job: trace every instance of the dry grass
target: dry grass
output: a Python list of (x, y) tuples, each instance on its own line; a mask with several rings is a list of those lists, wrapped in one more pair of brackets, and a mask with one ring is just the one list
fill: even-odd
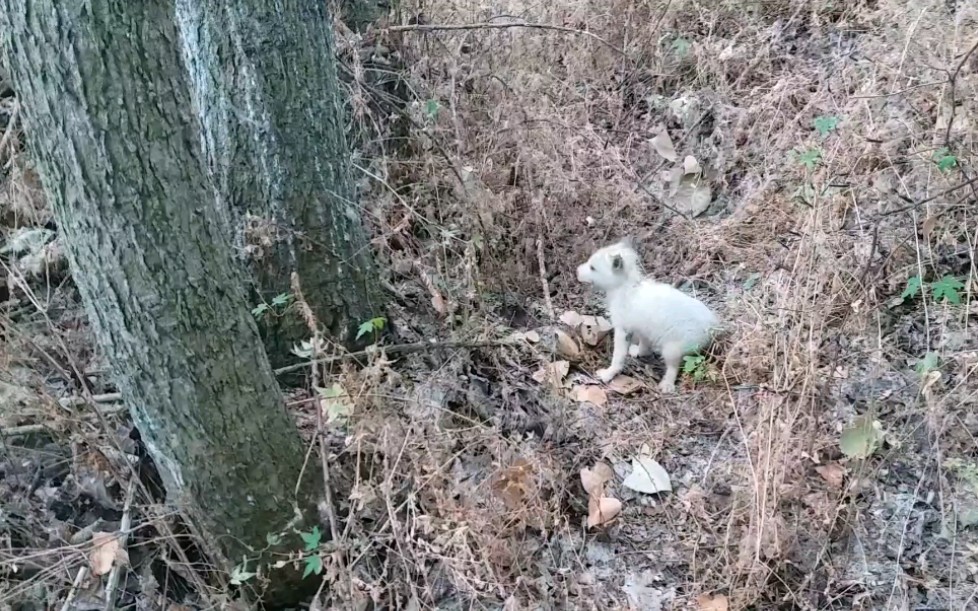
[[(597, 304), (577, 287), (572, 269), (596, 246), (628, 233), (639, 238), (650, 273), (694, 291), (716, 307), (729, 328), (716, 380), (685, 386), (678, 397), (615, 396), (605, 408), (574, 402), (534, 383), (529, 375), (551, 354), (532, 346), (411, 355), (395, 365), (380, 362), (338, 377), (357, 405), (349, 426), (332, 431), (328, 445), (342, 552), (325, 572), (334, 606), (353, 599), (401, 608), (692, 608), (701, 593), (723, 593), (732, 609), (968, 608), (974, 604), (978, 538), (960, 522), (978, 503), (978, 422), (973, 413), (978, 343), (971, 329), (978, 185), (952, 188), (974, 178), (978, 75), (978, 8), (966, 2), (636, 1), (499, 2), (490, 7), (473, 1), (401, 6), (393, 24), (404, 25), (419, 14), (430, 25), (494, 24), (470, 29), (379, 29), (360, 39), (340, 29), (363, 180), (363, 207), (396, 296), (390, 315), (406, 342), (438, 337), (492, 337), (549, 323), (548, 307), (594, 312)], [(578, 471), (598, 460), (624, 465), (644, 443), (673, 476), (674, 492), (653, 501), (615, 486), (626, 507), (612, 526), (593, 532), (582, 528), (587, 506)], [(697, 218), (677, 217), (659, 175), (669, 167), (648, 142), (665, 127), (681, 157), (692, 154), (712, 175), (713, 203)], [(867, 461), (849, 460), (838, 450), (841, 430), (864, 412), (876, 415), (886, 432), (885, 444)], [(949, 274), (968, 281), (959, 306), (920, 297), (897, 304), (910, 276), (932, 281)], [(368, 60), (380, 46), (407, 66), (399, 86), (413, 98), (399, 124), (388, 119), (396, 103), (386, 91), (398, 69)], [(914, 369), (927, 352), (937, 353), (941, 378), (921, 376)], [(933, 157), (946, 146), (958, 164), (944, 173)], [(812, 121), (838, 117), (837, 129), (822, 137)], [(315, 418), (299, 406), (297, 416), (311, 440)], [(579, 368), (590, 372), (606, 353), (587, 353)], [(820, 164), (807, 169), (798, 156), (820, 150)], [(560, 29), (500, 26), (523, 20)], [(645, 379), (647, 366), (632, 362), (629, 373)]]
[[(958, 609), (972, 596), (959, 541), (946, 546), (932, 529), (951, 528), (955, 511), (969, 498), (968, 483), (945, 466), (947, 451), (974, 465), (975, 440), (963, 430), (950, 439), (949, 422), (967, 420), (973, 389), (974, 340), (963, 338), (970, 323), (970, 291), (956, 307), (931, 300), (893, 307), (910, 276), (973, 278), (974, 188), (964, 187), (915, 205), (971, 178), (974, 149), (974, 56), (949, 80), (978, 36), (975, 8), (942, 4), (757, 2), (593, 3), (570, 0), (554, 3), (448, 3), (422, 10), (430, 31), (399, 31), (389, 40), (410, 66), (417, 122), (411, 152), (375, 158), (373, 167), (387, 182), (370, 197), (381, 237), (406, 224), (428, 239), (388, 241), (391, 259), (413, 259), (452, 301), (497, 325), (514, 302), (542, 322), (547, 318), (534, 245), (542, 238), (557, 310), (594, 307), (574, 284), (573, 268), (594, 247), (626, 233), (640, 237), (651, 273), (694, 289), (719, 308), (732, 330), (722, 362), (724, 381), (687, 391), (682, 399), (621, 398), (597, 417), (578, 406), (562, 405), (564, 436), (555, 444), (520, 437), (483, 445), (495, 466), (543, 454), (573, 509), (557, 507), (549, 522), (568, 526), (532, 535), (547, 551), (518, 550), (538, 564), (514, 574), (507, 561), (475, 565), (440, 561), (455, 592), (475, 598), (604, 606), (633, 575), (649, 568), (663, 572), (652, 588), (683, 606), (700, 592), (723, 591), (734, 608), (787, 604), (816, 609), (859, 604), (901, 606), (939, 602)], [(577, 530), (582, 511), (576, 471), (594, 458), (625, 459), (647, 442), (685, 483), (679, 493), (652, 510), (636, 499), (617, 528), (618, 554), (645, 548), (671, 561), (636, 561), (622, 555), (609, 563), (554, 552), (555, 541), (600, 545)], [(713, 172), (714, 201), (707, 213), (693, 220), (676, 217), (657, 177), (667, 166), (648, 142), (664, 126), (681, 156), (693, 155)], [(893, 443), (876, 462), (860, 465), (839, 455), (841, 428), (870, 408), (880, 417)], [(442, 498), (422, 511), (424, 522), (476, 534), (497, 516), (486, 490), (465, 501)], [(937, 400), (920, 394), (915, 365), (929, 350), (939, 353), (944, 376)], [(522, 21), (586, 30), (586, 35), (526, 28), (438, 29), (440, 25)], [(565, 570), (561, 600), (541, 584), (540, 556)], [(906, 521), (938, 517), (911, 544), (880, 515)], [(841, 489), (819, 476), (814, 467), (842, 460), (850, 475)], [(909, 567), (905, 554), (921, 544), (943, 558), (933, 567)], [(923, 489), (940, 498), (927, 518), (912, 511)], [(949, 144), (959, 166), (939, 172), (933, 153)], [(812, 123), (825, 115), (839, 118), (838, 127), (823, 138)], [(808, 170), (797, 157), (812, 148), (821, 151), (820, 164)], [(429, 429), (417, 452), (428, 455), (442, 428)], [(449, 465), (468, 462), (445, 450), (443, 472), (451, 491)], [(925, 471), (883, 476), (894, 461)], [(432, 566), (431, 554), (415, 546), (414, 567)], [(475, 259), (477, 274), (460, 274), (458, 262)], [(899, 504), (882, 489), (915, 491)], [(470, 533), (463, 546), (486, 550), (486, 542)], [(903, 550), (893, 559), (880, 552), (889, 545)], [(948, 139), (951, 99), (958, 103)], [(501, 378), (522, 373), (511, 365)], [(437, 116), (425, 115), (436, 99)]]

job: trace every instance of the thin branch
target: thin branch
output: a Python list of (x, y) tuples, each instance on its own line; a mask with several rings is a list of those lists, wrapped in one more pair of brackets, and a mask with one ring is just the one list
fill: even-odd
[(955, 98), (956, 84), (956, 80), (964, 65), (970, 57), (978, 48), (978, 39), (974, 44), (964, 55), (950, 76), (948, 81), (950, 89), (950, 115), (945, 134), (945, 146), (950, 149), (951, 145), (950, 140), (952, 127), (955, 119), (955, 108), (956, 102)]
[(460, 31), (491, 29), (499, 29), (522, 28), (548, 30), (587, 36), (599, 42), (620, 55), (628, 57), (625, 52), (599, 36), (585, 30), (550, 24), (522, 22), (514, 23), (501, 23), (480, 22), (469, 24), (422, 24), (391, 26), (383, 29), (388, 32), (407, 32)]
[[(128, 543), (129, 532), (131, 528), (132, 515), (131, 511), (132, 503), (135, 491), (135, 485), (136, 479), (131, 477), (129, 483), (123, 511), (123, 515), (119, 530), (120, 546), (121, 550), (126, 550)], [(105, 611), (112, 611), (115, 607), (116, 590), (117, 590), (123, 567), (122, 563), (117, 560), (113, 563), (105, 589), (104, 606)]]
[(275, 376), (295, 371), (316, 364), (330, 363), (356, 359), (383, 352), (387, 354), (406, 354), (431, 350), (466, 348), (498, 347), (512, 344), (506, 342), (488, 342), (423, 342), (385, 346), (374, 346), (364, 350), (306, 361), (274, 370)]
[(953, 186), (925, 199), (903, 207), (881, 213), (878, 217), (890, 216), (914, 209), (918, 208), (923, 205), (963, 188), (978, 182), (978, 177), (973, 177), (963, 182)]

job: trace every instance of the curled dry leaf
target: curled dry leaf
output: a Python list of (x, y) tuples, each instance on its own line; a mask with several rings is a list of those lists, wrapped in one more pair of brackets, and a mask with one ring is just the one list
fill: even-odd
[(677, 161), (678, 157), (671, 139), (667, 131), (664, 129), (651, 140), (651, 145), (658, 154), (667, 160), (673, 162)]
[(696, 602), (698, 611), (728, 611), (729, 602), (726, 596), (722, 594), (712, 595), (706, 594), (702, 594), (696, 597)]
[(672, 490), (669, 474), (659, 463), (648, 456), (643, 455), (632, 459), (632, 472), (623, 480), (623, 485), (635, 491), (650, 494)]
[(604, 485), (614, 477), (614, 471), (607, 463), (601, 462), (597, 462), (592, 468), (582, 468), (580, 474), (583, 487), (588, 494), (595, 497), (603, 495), (603, 491)]
[(684, 175), (680, 180), (672, 198), (672, 207), (692, 217), (696, 217), (708, 208), (712, 200), (712, 191), (706, 179), (696, 175)]
[(555, 330), (556, 348), (556, 352), (561, 356), (568, 359), (575, 360), (579, 358), (581, 354), (581, 349), (576, 339), (564, 330), (557, 328)]
[(623, 395), (629, 395), (644, 387), (644, 383), (637, 379), (623, 375), (617, 375), (612, 381), (607, 384), (608, 388), (617, 393)]
[(690, 155), (685, 157), (683, 164), (683, 174), (698, 174), (702, 172), (702, 169), (699, 163), (694, 156)]
[(816, 472), (832, 487), (838, 489), (842, 488), (846, 471), (839, 463), (832, 462), (824, 465), (820, 465), (815, 467)]
[(621, 510), (622, 504), (619, 500), (609, 497), (602, 497), (596, 498), (592, 496), (589, 500), (589, 511), (586, 525), (590, 528), (607, 523), (616, 517)]
[(580, 402), (589, 402), (600, 407), (606, 405), (608, 400), (607, 395), (605, 390), (599, 386), (593, 385), (579, 385), (574, 387), (573, 392), (574, 399)]
[(92, 573), (95, 575), (103, 575), (109, 572), (115, 562), (128, 562), (128, 556), (125, 550), (122, 548), (120, 540), (116, 533), (106, 532), (96, 532), (92, 534), (92, 540), (93, 548), (89, 556)]
[(580, 331), (583, 341), (590, 346), (596, 346), (604, 340), (612, 330), (612, 325), (606, 318), (597, 316), (582, 316), (580, 324)]
[(578, 313), (574, 311), (565, 311), (559, 318), (560, 321), (573, 329), (574, 328), (581, 324), (583, 317)]
[(548, 363), (543, 366), (536, 372), (531, 377), (540, 384), (549, 383), (558, 388), (564, 386), (564, 379), (567, 375), (569, 371), (569, 365), (568, 361), (561, 360), (552, 363)]

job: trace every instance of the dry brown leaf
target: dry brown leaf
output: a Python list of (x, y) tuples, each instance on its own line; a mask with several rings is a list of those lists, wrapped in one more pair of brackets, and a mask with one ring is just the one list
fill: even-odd
[(565, 324), (572, 328), (576, 328), (577, 326), (581, 324), (583, 317), (578, 313), (574, 311), (565, 311), (559, 318), (560, 322)]
[(936, 216), (928, 215), (924, 221), (922, 227), (922, 233), (925, 239), (928, 239), (936, 226), (937, 220)]
[(556, 343), (556, 352), (562, 357), (574, 360), (578, 359), (581, 353), (581, 349), (577, 341), (569, 334), (565, 330), (559, 329), (555, 329)]
[(697, 174), (701, 173), (702, 169), (699, 163), (694, 156), (689, 155), (685, 157), (683, 164), (683, 174)]
[(538, 343), (541, 338), (537, 331), (532, 330), (527, 332), (523, 335), (527, 341), (531, 343)]
[(521, 458), (499, 474), (492, 482), (492, 489), (509, 509), (516, 510), (523, 508), (531, 493), (532, 479), (534, 473), (533, 468), (525, 459)]
[(700, 594), (695, 600), (699, 611), (728, 611), (729, 602), (726, 596), (722, 594), (713, 595), (705, 594)]
[(562, 387), (564, 384), (564, 379), (567, 375), (569, 371), (569, 361), (560, 360), (552, 363), (547, 363), (531, 376), (532, 378), (540, 384), (549, 383), (556, 387)]
[(579, 385), (573, 388), (573, 395), (575, 399), (580, 402), (590, 402), (600, 407), (606, 405), (608, 400), (606, 391), (599, 386), (593, 385)]
[(621, 510), (622, 506), (621, 501), (611, 497), (604, 497), (596, 498), (592, 496), (589, 500), (589, 512), (586, 525), (590, 528), (607, 523), (616, 517)]
[(651, 145), (658, 154), (667, 160), (673, 162), (677, 161), (678, 157), (671, 139), (667, 131), (664, 129), (651, 140)]
[(128, 556), (125, 550), (122, 549), (120, 540), (116, 533), (108, 532), (96, 532), (92, 534), (92, 541), (93, 547), (89, 557), (92, 573), (95, 575), (103, 575), (108, 573), (112, 569), (114, 562), (128, 562)]
[(597, 462), (592, 468), (582, 468), (580, 474), (583, 487), (588, 494), (594, 497), (598, 497), (602, 495), (604, 485), (614, 477), (614, 471), (607, 463), (601, 462)]
[(432, 298), (431, 301), (433, 307), (439, 315), (443, 316), (447, 315), (448, 308), (444, 299), (440, 293), (435, 293)]
[(814, 467), (816, 471), (831, 487), (838, 489), (842, 488), (846, 471), (840, 464), (834, 462)]
[(612, 325), (606, 318), (597, 316), (582, 316), (580, 324), (580, 331), (583, 341), (590, 346), (596, 346), (604, 340), (612, 330)]
[(612, 381), (607, 384), (608, 388), (617, 393), (623, 395), (629, 395), (644, 387), (644, 383), (639, 380), (629, 376), (621, 375), (617, 375)]

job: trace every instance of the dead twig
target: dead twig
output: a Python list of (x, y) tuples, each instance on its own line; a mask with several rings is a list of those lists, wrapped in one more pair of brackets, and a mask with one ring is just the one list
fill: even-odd
[(316, 364), (330, 363), (356, 359), (379, 353), (382, 351), (388, 354), (406, 354), (431, 350), (467, 348), (499, 347), (511, 344), (500, 341), (487, 341), (485, 342), (423, 342), (385, 346), (375, 346), (359, 351), (311, 360), (305, 362), (276, 369), (274, 373), (278, 375), (295, 371)]
[[(978, 181), (978, 177), (972, 177), (965, 181), (944, 190), (930, 197), (924, 199), (896, 209), (883, 212), (879, 214), (877, 218), (880, 218), (897, 214), (918, 208), (924, 205), (960, 189), (971, 185)], [(905, 197), (905, 200), (910, 199)]]
[(599, 36), (585, 30), (550, 24), (523, 22), (497, 23), (484, 22), (467, 24), (420, 24), (392, 26), (383, 29), (387, 32), (413, 32), (456, 31), (520, 28), (549, 30), (585, 36), (593, 39), (622, 56), (628, 57), (625, 52)]
[(956, 104), (955, 96), (956, 86), (956, 81), (963, 67), (970, 57), (978, 48), (978, 41), (977, 39), (970, 49), (966, 52), (953, 71), (948, 79), (948, 83), (950, 90), (950, 114), (945, 134), (945, 146), (950, 148), (951, 131), (955, 120)]
[[(127, 546), (129, 532), (131, 527), (132, 517), (131, 508), (135, 490), (135, 478), (130, 478), (125, 502), (123, 511), (123, 515), (119, 530), (119, 538), (121, 549), (125, 550)], [(110, 611), (115, 608), (115, 602), (116, 590), (118, 586), (121, 573), (123, 568), (122, 563), (114, 562), (105, 587), (105, 603), (104, 607), (105, 611)]]
[(547, 277), (545, 260), (543, 246), (543, 242), (541, 238), (536, 238), (537, 255), (539, 271), (539, 275), (542, 287), (543, 294), (548, 314), (552, 321), (556, 318), (551, 296), (550, 286)]

